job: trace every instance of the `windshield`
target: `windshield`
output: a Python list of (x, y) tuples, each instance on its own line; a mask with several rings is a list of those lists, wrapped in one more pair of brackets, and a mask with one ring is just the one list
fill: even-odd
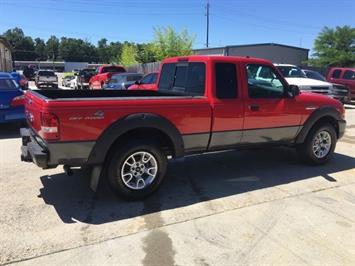
[(55, 76), (55, 73), (51, 71), (39, 71), (38, 74), (40, 76)]
[(322, 81), (326, 81), (325, 77), (323, 76), (319, 73), (315, 71), (304, 70), (304, 73), (305, 71), (307, 77), (311, 79), (314, 79)]
[(18, 85), (17, 84), (14, 80), (10, 79), (0, 79), (0, 91), (3, 90), (13, 90), (18, 89)]
[(297, 77), (306, 78), (306, 76), (299, 67), (293, 66), (277, 66), (278, 70), (281, 72), (284, 77)]

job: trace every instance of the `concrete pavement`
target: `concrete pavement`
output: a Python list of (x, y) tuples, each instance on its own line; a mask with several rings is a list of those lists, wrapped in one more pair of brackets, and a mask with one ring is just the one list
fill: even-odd
[(44, 171), (31, 164), (20, 162), (19, 155), (20, 142), (16, 127), (0, 129), (0, 264), (10, 263), (36, 265), (94, 264), (155, 265), (200, 265), (271, 264), (355, 265), (355, 107), (349, 106), (347, 113), (348, 126), (345, 137), (338, 143), (335, 156), (331, 163), (321, 167), (310, 167), (298, 162), (295, 152), (286, 148), (208, 154), (203, 156), (193, 156), (170, 163), (167, 178), (159, 192), (143, 202), (126, 202), (113, 195), (105, 184), (97, 194), (90, 191), (88, 176), (79, 172), (70, 177), (65, 176), (61, 168)]

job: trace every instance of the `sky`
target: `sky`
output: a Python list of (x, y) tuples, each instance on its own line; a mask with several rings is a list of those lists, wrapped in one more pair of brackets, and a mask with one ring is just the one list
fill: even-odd
[[(0, 34), (10, 28), (21, 27), (28, 36), (47, 39), (52, 35), (86, 39), (95, 45), (100, 38), (105, 38), (109, 41), (119, 41), (150, 42), (154, 37), (154, 27), (162, 27), (171, 26), (179, 31), (185, 29), (191, 34), (195, 35), (194, 48), (202, 48), (206, 46), (206, 0), (85, 0), (0, 0)], [(312, 49), (314, 40), (324, 26), (331, 27), (349, 25), (355, 28), (355, 0), (292, 0), (209, 0), (210, 6), (210, 16), (209, 47), (272, 42)]]

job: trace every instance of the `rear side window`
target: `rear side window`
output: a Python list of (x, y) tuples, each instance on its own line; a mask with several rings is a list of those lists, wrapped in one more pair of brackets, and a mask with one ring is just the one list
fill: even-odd
[(39, 71), (38, 74), (40, 76), (55, 76), (55, 73), (51, 71)]
[(168, 63), (163, 65), (161, 76), (159, 84), (159, 90), (168, 90), (176, 92), (180, 92), (186, 95), (199, 96), (204, 95), (205, 87), (205, 63), (194, 62), (192, 63)]
[(132, 81), (136, 81), (141, 79), (142, 77), (142, 75), (129, 75), (128, 77), (127, 75), (127, 80), (128, 82)]
[(13, 90), (18, 89), (17, 85), (15, 81), (11, 79), (0, 79), (0, 91), (5, 90)]
[(355, 72), (351, 70), (346, 70), (344, 74), (344, 77), (342, 78), (349, 80), (355, 80)]
[(335, 69), (337, 70), (334, 70), (332, 74), (332, 78), (339, 78), (341, 74), (341, 70), (339, 69)]
[(236, 65), (232, 63), (216, 63), (215, 65), (216, 87), (216, 97), (220, 99), (230, 99), (237, 98), (238, 96), (237, 80), (236, 71)]
[(108, 66), (110, 67), (103, 67), (102, 72), (103, 73), (113, 73), (126, 72), (126, 70), (122, 67), (112, 66)]

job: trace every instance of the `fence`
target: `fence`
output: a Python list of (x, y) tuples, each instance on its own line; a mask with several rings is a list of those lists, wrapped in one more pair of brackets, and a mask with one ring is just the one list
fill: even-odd
[(156, 72), (160, 70), (161, 62), (153, 62), (151, 63), (139, 64), (128, 67), (127, 66), (127, 71), (132, 72), (142, 73), (145, 74), (153, 72)]

